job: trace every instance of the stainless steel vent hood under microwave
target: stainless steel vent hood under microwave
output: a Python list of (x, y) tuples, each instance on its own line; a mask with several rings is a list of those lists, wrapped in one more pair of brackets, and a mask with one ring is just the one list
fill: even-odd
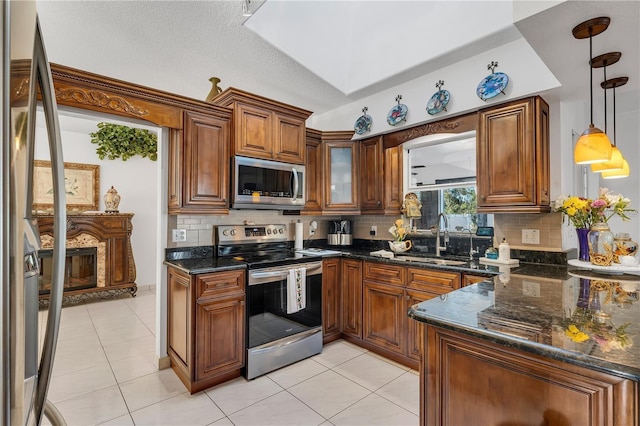
[(305, 167), (301, 165), (235, 156), (232, 165), (232, 201), (231, 208), (237, 209), (301, 210), (305, 205)]

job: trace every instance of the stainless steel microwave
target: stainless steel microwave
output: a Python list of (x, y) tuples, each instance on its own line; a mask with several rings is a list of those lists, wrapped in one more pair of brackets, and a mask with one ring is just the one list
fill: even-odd
[(249, 208), (260, 209), (301, 210), (305, 203), (305, 167), (300, 165), (235, 156), (232, 165), (233, 174), (232, 179), (232, 208), (237, 209)]

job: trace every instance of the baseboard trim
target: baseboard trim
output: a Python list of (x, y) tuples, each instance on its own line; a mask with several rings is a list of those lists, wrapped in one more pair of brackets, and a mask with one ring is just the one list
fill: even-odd
[(158, 370), (162, 370), (170, 368), (171, 365), (169, 356), (163, 356), (165, 357), (156, 358), (156, 366)]

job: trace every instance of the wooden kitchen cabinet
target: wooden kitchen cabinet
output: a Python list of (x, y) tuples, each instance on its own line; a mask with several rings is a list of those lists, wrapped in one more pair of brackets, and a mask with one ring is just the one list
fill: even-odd
[(403, 185), (403, 147), (400, 145), (395, 147), (384, 149), (384, 198), (383, 202), (384, 210), (384, 214), (391, 215), (400, 214), (404, 200)]
[(462, 281), (461, 286), (464, 287), (483, 281), (484, 281), (491, 278), (490, 276), (484, 276), (469, 274), (462, 274)]
[(401, 266), (372, 262), (364, 262), (363, 298), (363, 341), (375, 345), (385, 351), (390, 351), (400, 355), (405, 355), (405, 346), (407, 316), (405, 308), (404, 295), (405, 276), (406, 268)]
[(323, 290), (322, 294), (323, 306), (322, 318), (323, 334), (323, 343), (325, 344), (340, 338), (341, 329), (340, 325), (341, 311), (341, 258), (331, 258), (323, 260), (323, 269), (322, 284)]
[(171, 130), (169, 141), (168, 178), (169, 180), (168, 209), (169, 214), (191, 213), (214, 214), (227, 214), (229, 207), (229, 172), (230, 115), (215, 116), (191, 111), (184, 111), (184, 130)]
[(362, 214), (384, 214), (384, 209), (383, 203), (384, 199), (384, 171), (383, 140), (381, 136), (370, 139), (360, 141), (360, 206)]
[(305, 164), (305, 121), (311, 115), (309, 111), (269, 99), (234, 88), (229, 88), (213, 100), (214, 104), (232, 108), (234, 112), (233, 154), (243, 156), (299, 164)]
[(454, 331), (424, 324), (425, 355), (420, 369), (421, 405), (421, 425), (456, 425), (479, 424), (484, 425), (521, 424), (525, 418), (531, 424), (619, 425), (638, 426), (638, 384), (630, 380), (491, 342)]
[(323, 196), (323, 170), (322, 133), (314, 129), (307, 128), (306, 133), (306, 162), (305, 166), (306, 174), (306, 180), (305, 184), (306, 198), (304, 207), (301, 214), (316, 215), (322, 214)]
[(168, 337), (168, 351), (172, 368), (191, 393), (197, 392), (240, 375), (245, 362), (245, 270), (237, 270), (195, 275), (189, 275), (175, 268), (168, 267)]
[(323, 214), (359, 214), (358, 180), (359, 142), (349, 140), (354, 132), (323, 132), (324, 193)]
[(521, 213), (550, 212), (549, 125), (549, 107), (543, 99), (537, 96), (499, 105), (478, 111), (477, 140), (477, 211), (485, 213), (517, 212)]
[(341, 330), (342, 334), (356, 340), (362, 340), (362, 288), (363, 284), (362, 277), (362, 261), (351, 259), (342, 259), (341, 270), (341, 297), (342, 301)]
[(400, 214), (403, 202), (402, 175), (402, 146), (383, 149), (383, 136), (360, 141), (360, 206), (362, 214)]

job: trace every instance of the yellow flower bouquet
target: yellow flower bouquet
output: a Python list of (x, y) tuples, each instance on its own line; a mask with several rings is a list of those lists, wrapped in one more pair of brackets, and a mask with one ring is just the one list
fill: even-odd
[(401, 218), (396, 220), (394, 224), (389, 228), (389, 232), (391, 233), (393, 237), (395, 242), (401, 242), (405, 239), (409, 232), (409, 225), (405, 225), (403, 219)]

